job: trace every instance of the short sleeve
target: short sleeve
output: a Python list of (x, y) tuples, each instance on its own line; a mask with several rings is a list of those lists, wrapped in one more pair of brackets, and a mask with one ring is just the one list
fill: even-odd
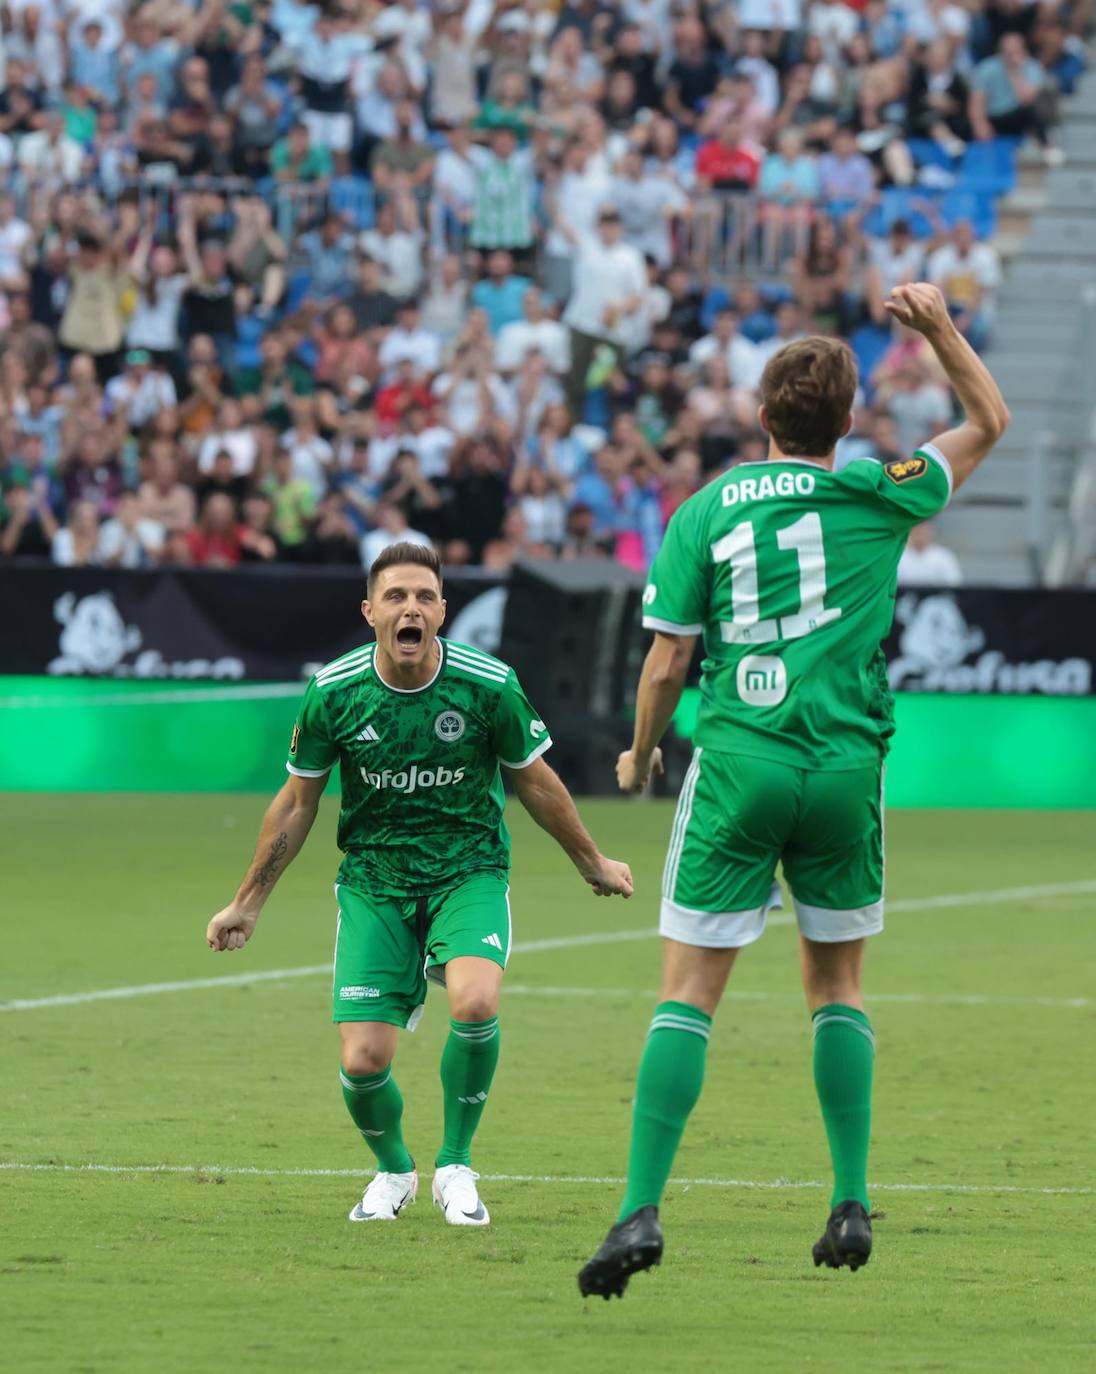
[(866, 470), (867, 479), (877, 500), (897, 517), (899, 522), (911, 525), (933, 518), (947, 505), (952, 493), (953, 483), (950, 465), (945, 455), (930, 442), (916, 450), (911, 457), (881, 464), (871, 459), (859, 460), (844, 471), (851, 474), (853, 467)]
[(669, 634), (693, 635), (702, 633), (707, 610), (708, 590), (707, 550), (688, 508), (684, 505), (670, 520), (661, 546), (652, 566), (643, 597), (642, 621), (644, 628)]
[(511, 668), (500, 694), (491, 744), (499, 761), (508, 768), (519, 769), (527, 767), (551, 747), (552, 741), (546, 725), (539, 717), (522, 690), (515, 673)]
[(309, 683), (301, 703), (291, 737), (286, 765), (287, 771), (297, 776), (308, 777), (321, 777), (328, 773), (338, 758), (338, 748), (330, 736), (326, 710), (314, 677)]

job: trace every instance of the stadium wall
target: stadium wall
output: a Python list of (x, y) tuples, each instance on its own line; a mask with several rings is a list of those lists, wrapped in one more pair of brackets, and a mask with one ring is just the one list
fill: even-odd
[[(279, 784), (300, 683), (159, 683), (20, 676), (0, 678), (5, 747), (0, 752), (0, 791), (273, 791)], [(1096, 696), (898, 694), (897, 731), (887, 770), (887, 801), (894, 807), (1017, 808), (1096, 808)], [(691, 688), (680, 709), (674, 725), (687, 738), (695, 721), (697, 693)]]

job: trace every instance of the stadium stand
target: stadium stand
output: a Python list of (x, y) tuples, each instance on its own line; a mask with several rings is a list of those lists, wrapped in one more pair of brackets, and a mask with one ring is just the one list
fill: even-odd
[(906, 450), (948, 421), (952, 401), (916, 347), (893, 333), (880, 306), (890, 286), (926, 272), (945, 287), (960, 325), (1000, 375), (1016, 419), (1005, 446), (940, 525), (970, 580), (1039, 581), (1065, 510), (1085, 427), (1086, 296), (1077, 284), (1096, 275), (1091, 216), (1096, 200), (1096, 88), (1083, 81), (1088, 6), (828, 4), (783, 7), (785, 28), (755, 5), (458, 0), (430, 11), (413, 1), (340, 3), (53, 0), (12, 8), (0, 126), (0, 558), (50, 558), (62, 564), (229, 566), (273, 560), (358, 563), (406, 532), (437, 543), (449, 563), (507, 569), (517, 557), (605, 556), (637, 569), (651, 559), (671, 511), (714, 472), (763, 452), (754, 417), (759, 373), (779, 343), (814, 329), (848, 336), (861, 364), (865, 392), (843, 457)]

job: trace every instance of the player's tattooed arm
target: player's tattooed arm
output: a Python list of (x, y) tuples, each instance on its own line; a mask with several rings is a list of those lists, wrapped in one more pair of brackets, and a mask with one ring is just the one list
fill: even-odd
[(214, 950), (234, 950), (242, 947), (253, 933), (261, 909), (281, 875), (299, 852), (314, 822), (326, 778), (305, 778), (292, 775), (274, 798), (265, 814), (254, 854), (246, 875), (231, 903), (210, 921), (206, 933), (207, 944)]
[(253, 880), (258, 887), (268, 887), (272, 885), (279, 874), (281, 863), (287, 853), (289, 845), (287, 832), (283, 831), (270, 845), (266, 858), (253, 869)]

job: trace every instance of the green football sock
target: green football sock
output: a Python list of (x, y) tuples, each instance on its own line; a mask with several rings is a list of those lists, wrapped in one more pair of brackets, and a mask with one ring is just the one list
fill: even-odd
[(645, 1205), (659, 1205), (688, 1116), (700, 1096), (712, 1018), (694, 1006), (669, 1000), (656, 1006), (637, 1077), (631, 1144), (629, 1153), (627, 1187), (618, 1217), (618, 1222)]
[(866, 1209), (869, 1205), (866, 1178), (871, 1116), (871, 1102), (875, 1041), (869, 1019), (864, 1012), (841, 1004), (827, 1004), (813, 1013), (814, 1046), (813, 1059), (814, 1080), (826, 1130), (834, 1171), (834, 1185), (831, 1208), (846, 1200), (858, 1200)]
[(346, 1104), (352, 1119), (375, 1156), (382, 1172), (410, 1173), (415, 1167), (403, 1139), (401, 1122), (403, 1110), (403, 1099), (389, 1066), (379, 1073), (363, 1076), (350, 1075), (340, 1068), (340, 1079)]
[(478, 1022), (450, 1021), (450, 1031), (441, 1060), (441, 1077), (444, 1099), (444, 1134), (442, 1144), (435, 1161), (437, 1167), (454, 1164), (469, 1164), (471, 1142), (482, 1115), (498, 1061), (500, 1045), (498, 1016)]

